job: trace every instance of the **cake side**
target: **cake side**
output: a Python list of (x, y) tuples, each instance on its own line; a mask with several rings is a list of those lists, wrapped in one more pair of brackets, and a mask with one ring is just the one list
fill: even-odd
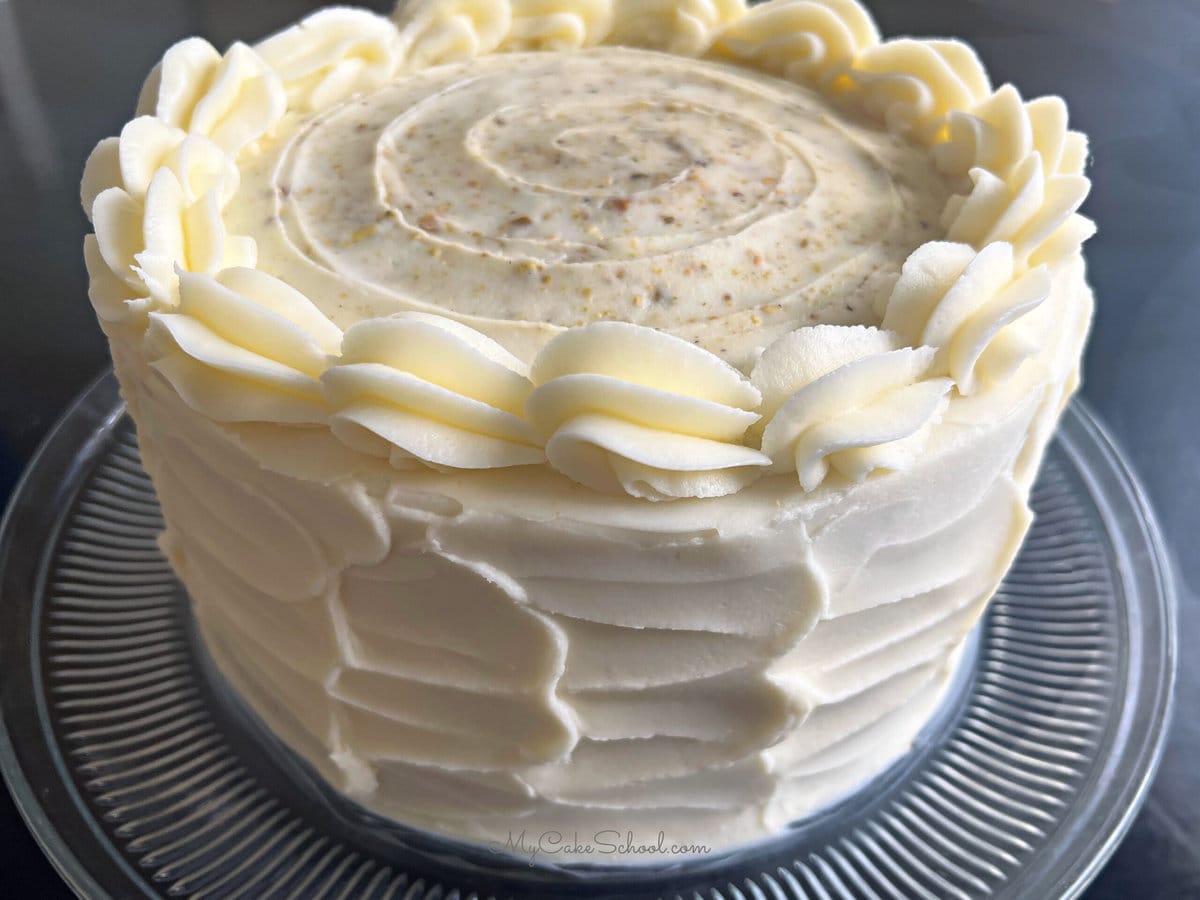
[(338, 787), (374, 810), (437, 833), (503, 845), (511, 832), (634, 830), (638, 842), (723, 846), (755, 840), (839, 797), (904, 753), (938, 702), (956, 652), (1015, 554), (1028, 522), (1024, 491), (1013, 472), (1043, 397), (1027, 396), (995, 424), (946, 426), (927, 458), (895, 479), (876, 479), (836, 497), (775, 490), (765, 481), (730, 498), (655, 506), (647, 518), (643, 501), (594, 494), (539, 470), (497, 474), (391, 476), (359, 494), (261, 471), (231, 433), (219, 433), (176, 399), (161, 377), (150, 371), (139, 383), (142, 451), (170, 522), (163, 546), (187, 586), (208, 647), (232, 685), (280, 736)]
[[(83, 197), (98, 231), (85, 247), (96, 305), (168, 524), (162, 545), (188, 588), (206, 643), (228, 680), (272, 729), (338, 788), (381, 813), (434, 832), (502, 845), (516, 832), (635, 830), (639, 843), (723, 847), (764, 837), (860, 784), (905, 751), (937, 705), (961, 643), (1005, 573), (1028, 524), (1027, 492), (1062, 406), (1074, 390), (1092, 305), (1079, 248), (1092, 227), (1074, 212), (1086, 191), (1083, 138), (1068, 131), (1061, 100), (1023, 101), (1010, 86), (993, 91), (973, 53), (955, 42), (880, 41), (865, 13), (849, 0), (772, 2), (748, 11), (738, 3), (713, 5), (711, 22), (687, 4), (596, 3), (526, 14), (526, 3), (414, 3), (393, 23), (360, 11), (326, 11), (252, 49), (238, 44), (223, 56), (196, 40), (173, 47), (143, 96), (144, 116), (96, 150)], [(410, 195), (423, 176), (405, 171), (404, 103), (383, 115), (392, 92), (455, 85), (553, 57), (562, 71), (620, 59), (673, 96), (647, 118), (667, 122), (636, 146), (648, 165), (606, 173), (589, 149), (621, 129), (567, 117), (548, 143), (579, 158), (585, 179), (518, 198), (528, 204), (574, 192), (610, 216), (590, 224), (555, 207), (425, 209)], [(822, 230), (794, 219), (819, 188), (811, 133), (782, 142), (808, 148), (771, 168), (780, 139), (695, 145), (687, 127), (695, 105), (714, 106), (713, 83), (771, 98), (772, 109), (801, 108), (850, 141), (825, 154), (890, 156), (906, 184), (903, 236), (853, 275), (872, 236), (889, 235), (895, 219), (866, 206), (850, 225), (877, 224), (817, 259)], [(539, 289), (446, 292), (404, 282), (417, 257), (387, 278), (376, 268), (399, 236), (430, 259), (491, 257), (525, 261)], [(750, 274), (727, 315), (701, 315), (711, 283), (691, 295), (664, 277), (661, 309), (634, 305), (648, 291), (615, 275), (659, 258), (716, 269), (737, 254)], [(782, 305), (771, 280), (823, 261), (864, 291)], [(621, 201), (634, 174), (672, 189), (714, 167), (711, 182), (647, 211)], [(472, 111), (476, 144), (494, 164), (512, 97)], [(645, 44), (677, 55), (614, 49), (493, 59), (494, 51), (561, 50), (604, 42)], [(329, 169), (294, 181), (296, 158), (330, 146)], [(335, 167), (384, 173), (363, 191), (341, 190)], [(766, 224), (798, 226), (795, 256), (774, 250)], [(691, 214), (728, 192), (722, 233)], [(629, 226), (646, 248), (614, 245), (612, 230)], [(590, 272), (556, 307), (554, 284)], [(922, 204), (945, 208), (925, 241)], [(525, 233), (548, 211), (554, 232)], [(705, 55), (722, 62), (681, 66), (675, 59)], [(767, 305), (783, 306), (782, 326), (763, 317)], [(491, 223), (474, 237), (463, 216)], [(755, 178), (765, 190), (742, 207)]]

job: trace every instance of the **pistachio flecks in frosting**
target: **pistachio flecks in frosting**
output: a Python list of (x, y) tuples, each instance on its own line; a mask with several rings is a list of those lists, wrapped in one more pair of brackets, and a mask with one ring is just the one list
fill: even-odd
[(932, 237), (950, 190), (927, 153), (888, 133), (839, 116), (819, 95), (752, 72), (635, 50), (600, 48), (571, 54), (501, 55), (419, 73), (320, 117), (295, 132), (279, 151), (244, 171), (245, 186), (227, 212), (234, 222), (271, 222), (260, 239), (262, 268), (308, 289), (316, 302), (340, 324), (408, 308), (456, 315), (525, 356), (558, 329), (613, 318), (670, 331), (741, 365), (773, 338), (811, 322), (872, 323), (910, 251)]
[[(175, 46), (148, 83), (138, 118), (92, 154), (80, 196), (98, 231), (84, 242), (91, 290), (165, 515), (163, 547), (183, 580), (213, 660), (273, 731), (332, 782), (380, 814), (459, 839), (502, 840), (516, 821), (530, 833), (608, 828), (721, 848), (766, 836), (857, 787), (905, 751), (935, 708), (963, 641), (1010, 563), (1028, 524), (1028, 489), (1059, 412), (1074, 389), (1092, 305), (1079, 248), (1092, 226), (1078, 214), (1087, 142), (1068, 129), (1064, 103), (991, 88), (975, 54), (953, 41), (884, 41), (857, 0), (850, 0), (451, 0), (411, 0), (390, 19), (347, 8), (324, 10), (255, 46), (221, 53), (195, 38)], [(257, 239), (261, 270), (230, 269), (226, 247), (252, 254)]]
[[(937, 357), (920, 382), (955, 381), (954, 398), (990, 392), (1035, 350), (1032, 310), (1095, 229), (1077, 210), (1087, 192), (1085, 138), (1068, 130), (1065, 105), (1055, 97), (1024, 101), (1011, 85), (994, 91), (974, 51), (955, 41), (881, 38), (857, 0), (774, 0), (749, 8), (737, 0), (412, 0), (389, 19), (356, 9), (327, 9), (256, 45), (234, 44), (224, 56), (200, 38), (175, 44), (146, 82), (135, 121), (96, 148), (87, 165), (80, 197), (98, 232), (85, 241), (91, 297), (109, 332), (142, 341), (148, 318), (178, 304), (178, 274), (257, 265), (342, 329), (360, 323), (374, 355), (340, 360), (320, 389), (337, 411), (323, 440), (403, 467), (490, 468), (546, 462), (587, 485), (655, 498), (715, 496), (736, 489), (792, 457), (806, 487), (820, 483), (828, 466), (854, 480), (877, 468), (897, 468), (940, 411), (940, 400), (895, 410), (893, 431), (798, 419), (806, 403), (733, 406), (763, 419), (700, 453), (701, 434), (670, 428), (673, 452), (643, 460), (649, 434), (663, 425), (577, 409), (548, 429), (511, 398), (428, 374), (428, 358), (379, 343), (422, 326), (466, 342), (468, 370), (499, 366), (518, 378), (540, 366), (540, 353), (594, 323), (621, 322), (613, 352), (681, 340), (688, 351), (749, 371), (766, 359), (780, 371), (800, 371), (854, 343), (857, 326), (891, 324), (911, 346), (907, 360)], [(196, 308), (170, 319), (158, 314), (147, 353), (164, 355), (168, 321), (194, 351), (204, 315)], [(797, 424), (855, 443), (806, 455), (790, 445)], [(869, 408), (870, 377), (831, 378), (844, 408)], [(287, 403), (274, 416), (261, 390), (250, 423), (299, 422)], [(224, 361), (177, 376), (182, 394), (230, 361)], [(920, 393), (891, 362), (897, 404)], [(923, 271), (929, 259), (942, 275), (933, 288), (900, 275)], [(189, 396), (220, 420), (231, 413), (193, 390)], [(450, 427), (441, 452), (418, 431)], [(1010, 248), (1011, 265), (994, 265), (1000, 245)], [(812, 384), (796, 382), (792, 394), (810, 396)], [(596, 45), (633, 44), (665, 53)]]

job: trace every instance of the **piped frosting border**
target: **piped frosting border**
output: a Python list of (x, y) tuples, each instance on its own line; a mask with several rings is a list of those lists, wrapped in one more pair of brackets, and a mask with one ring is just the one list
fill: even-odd
[[(1086, 137), (1069, 129), (1064, 101), (1053, 96), (1025, 102), (1010, 84), (994, 90), (974, 50), (956, 40), (881, 39), (868, 13), (854, 0), (774, 0), (748, 9), (742, 0), (412, 0), (390, 19), (350, 7), (324, 9), (253, 47), (237, 42), (223, 55), (199, 37), (176, 43), (146, 80), (135, 119), (96, 147), (85, 168), (81, 200), (96, 232), (84, 239), (91, 299), (111, 338), (132, 342), (195, 411), (227, 427), (269, 424), (328, 432), (353, 453), (404, 468), (425, 466), (448, 471), (545, 464), (588, 488), (653, 500), (726, 496), (769, 474), (793, 473), (806, 491), (836, 477), (857, 482), (875, 471), (905, 469), (951, 405), (992, 392), (1040, 349), (1034, 334), (1012, 326), (1050, 297), (1053, 274), (1075, 257), (1095, 226), (1077, 212), (1088, 192)], [(360, 322), (343, 333), (298, 290), (256, 269), (255, 241), (226, 231), (221, 212), (238, 188), (238, 155), (269, 136), (286, 113), (313, 114), (406, 73), (494, 52), (567, 50), (600, 44), (636, 46), (750, 66), (815, 89), (930, 150), (939, 169), (959, 186), (943, 214), (944, 239), (923, 244), (907, 259), (877, 327), (804, 326), (769, 345), (749, 372), (737, 370), (707, 350), (647, 327), (609, 321), (565, 329), (527, 365), (490, 338), (448, 317), (413, 312)]]

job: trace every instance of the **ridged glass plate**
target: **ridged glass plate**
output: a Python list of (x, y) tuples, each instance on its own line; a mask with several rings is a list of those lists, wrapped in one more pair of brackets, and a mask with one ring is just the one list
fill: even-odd
[(637, 870), (542, 869), (419, 835), (375, 819), (326, 791), (232, 699), (198, 645), (185, 598), (155, 544), (160, 515), (111, 375), (86, 392), (53, 432), (19, 486), (0, 533), (0, 762), (16, 801), (45, 851), (77, 894), (91, 898), (208, 897), (445, 900), (534, 897), (702, 898), (716, 900), (873, 898), (1070, 897), (1079, 894), (1124, 834), (1155, 770), (1169, 713), (1176, 645), (1169, 570), (1152, 516), (1127, 467), (1084, 406), (1069, 409), (1034, 492), (1035, 526), (981, 628), (956, 698), (920, 738), (913, 753), (859, 793), (770, 842), (712, 859)]

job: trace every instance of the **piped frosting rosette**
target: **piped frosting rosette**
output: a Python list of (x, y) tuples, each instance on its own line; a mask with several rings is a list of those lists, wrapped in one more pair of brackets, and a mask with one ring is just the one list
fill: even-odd
[[(951, 404), (989, 392), (1035, 351), (1030, 330), (1010, 327), (1036, 307), (1044, 327), (1053, 274), (1074, 259), (1095, 227), (1077, 211), (1088, 191), (1086, 139), (1068, 128), (1065, 105), (1055, 97), (1026, 101), (1008, 84), (994, 91), (975, 53), (958, 41), (881, 39), (870, 17), (855, 0), (773, 0), (750, 8), (735, 0), (414, 0), (388, 18), (344, 7), (322, 11), (253, 47), (236, 43), (224, 55), (199, 38), (175, 44), (146, 82), (135, 119), (91, 154), (81, 197), (96, 230), (84, 240), (91, 298), (109, 334), (137, 346), (193, 410), (220, 423), (280, 424), (318, 430), (355, 452), (406, 467), (463, 470), (546, 464), (586, 487), (646, 499), (719, 496), (740, 490), (764, 474), (796, 473), (807, 491), (837, 476), (854, 481), (908, 464)], [(239, 189), (239, 164), (269, 142), (285, 120), (293, 123), (418, 69), (493, 52), (573, 49), (603, 44), (631, 44), (759, 68), (812, 88), (922, 145), (957, 187), (942, 216), (943, 235), (913, 252), (878, 317), (880, 328), (827, 325), (801, 328), (766, 347), (748, 377), (706, 349), (646, 327), (610, 322), (567, 328), (535, 354), (519, 359), (491, 338), (450, 318), (418, 312), (362, 321), (344, 335), (298, 290), (255, 270), (256, 242), (230, 233), (223, 211)]]
[(846, 73), (861, 54), (879, 43), (880, 36), (875, 24), (865, 9), (854, 0), (774, 0), (753, 7), (742, 17), (724, 29), (713, 46), (714, 55), (766, 70), (790, 80), (827, 86)]
[(948, 378), (930, 377), (937, 351), (930, 347), (907, 347), (899, 334), (874, 328), (818, 325), (791, 333), (768, 348), (753, 369), (752, 381), (761, 392), (763, 417), (762, 450), (771, 459), (771, 472), (795, 472), (805, 490), (813, 490), (825, 480), (831, 468), (855, 483), (877, 469), (905, 469), (922, 449), (929, 432), (945, 410), (952, 381)]
[(85, 239), (85, 259), (91, 280), (90, 296), (101, 320), (119, 323), (155, 308), (170, 307), (177, 302), (178, 288), (177, 266), (188, 271), (213, 273), (230, 266), (254, 266), (256, 252), (253, 239), (227, 235), (220, 213), (218, 188), (198, 197), (193, 194), (194, 179), (185, 171), (182, 178), (165, 165), (154, 173), (140, 199), (122, 187), (112, 186), (100, 192), (92, 202), (91, 213), (96, 232)]
[(288, 101), (281, 78), (257, 52), (243, 43), (236, 42), (223, 56), (202, 38), (188, 38), (172, 46), (147, 80), (138, 103), (139, 115), (152, 115), (161, 121), (189, 133), (205, 135), (234, 158), (246, 146), (271, 131), (287, 111)]
[(959, 394), (972, 395), (983, 384), (1006, 379), (1034, 349), (1006, 327), (1045, 302), (1053, 285), (1045, 265), (1016, 276), (1013, 245), (993, 242), (978, 253), (966, 244), (935, 242), (923, 246), (909, 258), (890, 299), (882, 327), (896, 331), (908, 344), (937, 350), (931, 371), (951, 378)]
[(741, 19), (746, 13), (746, 0), (614, 0), (616, 14), (612, 30), (608, 39), (611, 43), (630, 46), (640, 46), (686, 56), (700, 56), (706, 52), (726, 26)]
[(720, 496), (736, 492), (758, 478), (769, 461), (763, 454), (741, 443), (746, 432), (758, 419), (759, 391), (741, 373), (712, 354), (678, 338), (636, 325), (611, 322), (567, 330), (540, 351), (530, 374), (537, 387), (527, 403), (527, 416), (536, 433), (545, 440), (548, 460), (561, 473), (590, 488), (654, 500)]
[(881, 42), (868, 14), (855, 0), (772, 0), (752, 8), (742, 19), (729, 25), (714, 43), (714, 54), (820, 88), (911, 138), (929, 144), (940, 166), (949, 174), (965, 178), (964, 192), (951, 199), (942, 220), (950, 240), (970, 243), (978, 249), (994, 241), (1013, 242), (1019, 265), (1059, 264), (1072, 257), (1095, 230), (1093, 224), (1076, 213), (1091, 185), (1081, 174), (1087, 159), (1086, 137), (1068, 129), (1066, 106), (1059, 97), (1044, 97), (1025, 103), (1011, 84), (993, 91), (983, 65), (970, 47), (960, 41), (900, 39)]
[(518, 51), (544, 50), (559, 51), (594, 46), (609, 36), (614, 18), (614, 0), (516, 0), (512, 5), (512, 24), (504, 43), (505, 50)]
[(151, 312), (145, 345), (153, 367), (163, 374), (189, 406), (216, 421), (226, 423), (269, 422), (292, 425), (324, 425), (328, 415), (320, 377), (339, 348), (342, 334), (305, 296), (284, 282), (251, 268), (230, 268), (213, 277), (197, 272), (180, 272), (179, 304), (170, 312)]
[(257, 53), (277, 73), (284, 84), (289, 110), (317, 110), (327, 108), (351, 95), (382, 86), (395, 74), (403, 58), (404, 47), (397, 29), (389, 20), (363, 10), (335, 7), (316, 12), (298, 24), (263, 41), (256, 48)]
[(324, 374), (325, 389), (335, 411), (330, 423), (335, 436), (352, 449), (385, 458), (399, 468), (424, 465), (443, 470), (500, 468), (541, 463), (546, 458), (529, 424), (521, 417), (532, 388), (526, 366), (493, 340), (464, 325), (442, 316), (407, 312), (392, 317), (365, 321), (350, 328), (343, 339), (341, 359)]

